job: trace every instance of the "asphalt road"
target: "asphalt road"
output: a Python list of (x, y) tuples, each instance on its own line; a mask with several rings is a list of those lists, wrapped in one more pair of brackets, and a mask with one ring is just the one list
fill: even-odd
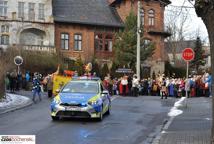
[(92, 121), (94, 120), (76, 119), (65, 119), (60, 121), (54, 122), (51, 119), (49, 112), (49, 105), (51, 100), (44, 96), (42, 101), (29, 107), (2, 115), (0, 115), (0, 135), (36, 135), (36, 144), (139, 144), (143, 144), (149, 139), (148, 136), (152, 136), (156, 130), (158, 128), (162, 125), (164, 121), (167, 117), (167, 114), (172, 106), (173, 106), (176, 99), (172, 98), (162, 100), (158, 97), (152, 97), (148, 96), (144, 97), (141, 96), (137, 97), (118, 97), (112, 101), (112, 108), (111, 115), (105, 116), (102, 122)]

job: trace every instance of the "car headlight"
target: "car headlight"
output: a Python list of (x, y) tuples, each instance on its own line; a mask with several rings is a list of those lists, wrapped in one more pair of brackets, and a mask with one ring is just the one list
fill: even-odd
[(88, 104), (91, 105), (98, 105), (99, 101), (89, 101)]
[(60, 97), (58, 96), (56, 96), (53, 100), (54, 103), (59, 104), (61, 103)]

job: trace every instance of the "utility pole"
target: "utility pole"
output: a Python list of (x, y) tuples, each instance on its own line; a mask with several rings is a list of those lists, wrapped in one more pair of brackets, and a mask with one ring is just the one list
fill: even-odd
[(137, 62), (136, 67), (137, 77), (140, 81), (140, 69), (141, 65), (140, 58), (140, 40), (141, 26), (141, 18), (140, 14), (141, 6), (141, 2), (142, 1), (138, 0), (138, 5), (137, 20)]

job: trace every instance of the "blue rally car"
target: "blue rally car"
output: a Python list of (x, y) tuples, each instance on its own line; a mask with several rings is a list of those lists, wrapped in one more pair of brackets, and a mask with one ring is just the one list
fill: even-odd
[(51, 116), (53, 120), (58, 120), (61, 118), (67, 117), (82, 118), (95, 118), (101, 121), (102, 121), (104, 113), (109, 114), (110, 114), (111, 104), (110, 96), (107, 90), (104, 89), (100, 80), (94, 79), (96, 80), (90, 79), (74, 79), (69, 82), (62, 88), (58, 94), (53, 100), (51, 103)]

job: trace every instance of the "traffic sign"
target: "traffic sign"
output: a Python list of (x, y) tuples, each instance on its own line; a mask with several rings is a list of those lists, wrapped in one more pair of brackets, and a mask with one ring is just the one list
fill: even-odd
[(18, 66), (20, 66), (23, 62), (23, 58), (21, 56), (18, 56), (14, 57), (14, 63)]
[(182, 52), (182, 56), (183, 60), (188, 61), (190, 61), (194, 59), (195, 55), (195, 53), (192, 48), (185, 48)]

